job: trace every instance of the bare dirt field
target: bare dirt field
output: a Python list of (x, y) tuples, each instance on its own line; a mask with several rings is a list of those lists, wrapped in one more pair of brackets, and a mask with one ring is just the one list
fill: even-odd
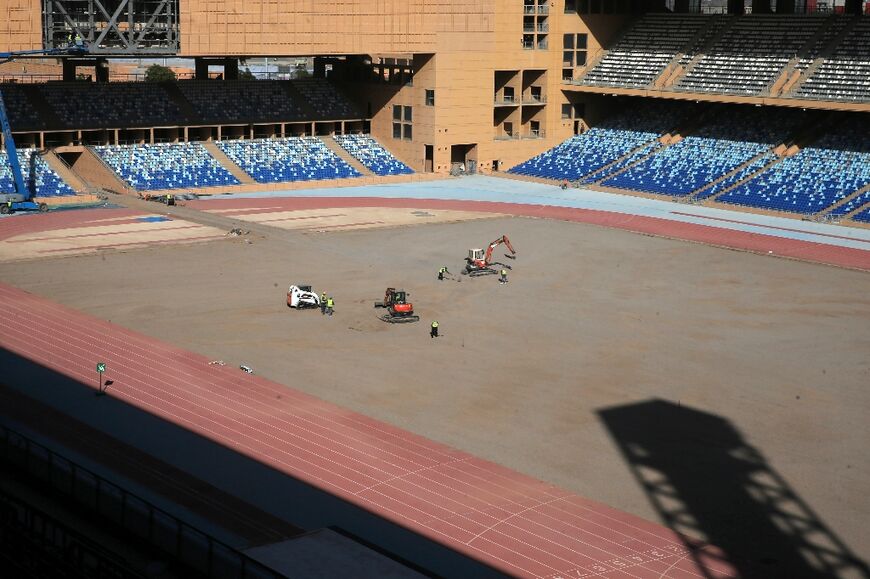
[[(258, 374), (556, 484), (583, 495), (714, 542), (734, 557), (755, 557), (762, 543), (776, 575), (789, 568), (803, 576), (814, 568), (808, 561), (821, 556), (844, 562), (869, 558), (870, 481), (870, 274), (726, 250), (585, 225), (524, 218), (503, 218), (378, 230), (285, 234), (271, 238), (235, 239), (0, 265), (0, 280), (232, 365), (247, 364)], [(467, 248), (481, 246), (507, 233), (518, 251), (508, 285), (498, 285), (495, 276), (437, 282), (436, 271), (441, 264), (458, 274)], [(408, 290), (422, 322), (392, 326), (378, 320), (373, 306), (388, 285)], [(317, 311), (293, 311), (284, 306), (287, 285), (302, 281), (336, 297), (336, 316), (327, 319)], [(440, 321), (442, 337), (429, 339), (429, 322)]]

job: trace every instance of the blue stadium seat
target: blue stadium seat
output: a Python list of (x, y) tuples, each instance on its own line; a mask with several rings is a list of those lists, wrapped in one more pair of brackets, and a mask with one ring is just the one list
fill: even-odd
[[(658, 137), (674, 127), (681, 116), (693, 110), (691, 105), (654, 101), (630, 109), (605, 121), (585, 133), (571, 138), (556, 147), (510, 169), (509, 173), (559, 180), (579, 180), (591, 175), (641, 146), (648, 152), (656, 147)], [(639, 152), (634, 155), (636, 161), (638, 154), (647, 154)]]
[(336, 179), (362, 176), (361, 174), (345, 162), (326, 146), (320, 139), (312, 137), (288, 137), (290, 138), (223, 141), (216, 143), (223, 153), (259, 183), (287, 182)]
[(271, 122), (301, 120), (305, 115), (302, 105), (291, 98), (285, 87), (289, 86), (287, 81), (257, 80), (239, 80), (235, 81), (211, 80), (183, 80), (176, 84), (184, 96), (193, 106), (202, 120), (208, 122)]
[(0, 89), (7, 111), (8, 120), (12, 129), (17, 131), (37, 129), (42, 129), (46, 127), (46, 123), (33, 104), (26, 91), (35, 89), (36, 85), (25, 86), (11, 83), (1, 83)]
[(782, 142), (803, 118), (800, 114), (790, 112), (752, 109), (733, 116), (727, 110), (711, 123), (701, 128), (697, 133), (655, 154), (602, 184), (607, 186), (678, 197), (686, 196), (718, 179), (759, 155), (767, 153), (777, 144)]
[(369, 135), (338, 135), (333, 137), (338, 144), (371, 171), (380, 176), (406, 174), (411, 174), (415, 171), (397, 159)]
[(49, 83), (39, 86), (40, 91), (59, 119), (68, 128), (97, 127), (120, 128), (147, 126), (162, 126), (183, 124), (187, 120), (160, 83), (134, 82), (100, 83), (81, 82), (70, 83)]
[(870, 207), (853, 216), (852, 219), (861, 222), (870, 223)]
[[(50, 168), (43, 158), (39, 155), (36, 149), (19, 149), (17, 153), (26, 185), (30, 188), (34, 188), (37, 197), (50, 197), (75, 195), (75, 191), (66, 184), (56, 172)], [(0, 193), (15, 193), (14, 179), (8, 157), (6, 152), (0, 152)]]
[(816, 143), (801, 150), (797, 155), (785, 159), (753, 179), (721, 195), (716, 201), (738, 205), (802, 214), (811, 214), (821, 211), (860, 189), (870, 184), (870, 122), (855, 118), (823, 137)]
[(238, 180), (230, 173), (199, 143), (162, 144), (121, 146), (99, 146), (93, 148), (111, 169), (136, 190), (164, 190), (240, 184)]
[(329, 81), (323, 78), (314, 77), (302, 79), (292, 81), (295, 88), (308, 102), (309, 106), (313, 109), (318, 116), (324, 120), (353, 119), (363, 118), (362, 116), (345, 96), (338, 91)]
[[(870, 202), (870, 191), (866, 191), (847, 202), (832, 210), (829, 214), (833, 217), (841, 217), (853, 211)], [(858, 214), (867, 213), (863, 211)]]

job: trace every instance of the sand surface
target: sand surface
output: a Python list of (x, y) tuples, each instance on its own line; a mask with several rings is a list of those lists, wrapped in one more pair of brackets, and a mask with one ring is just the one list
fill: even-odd
[[(868, 481), (870, 477), (870, 274), (644, 236), (592, 226), (525, 218), (503, 218), (375, 230), (305, 233), (162, 247), (0, 265), (0, 280), (232, 365), (247, 364), (258, 374), (559, 485), (618, 508), (710, 540), (729, 551), (752, 557), (754, 542), (767, 541), (779, 562), (816, 552), (801, 524), (817, 530), (813, 540), (840, 556), (870, 557)], [(435, 274), (441, 264), (458, 274), (468, 247), (481, 247), (507, 233), (518, 252), (507, 286), (498, 284), (494, 276), (438, 282)], [(392, 326), (378, 320), (373, 306), (388, 285), (408, 290), (422, 322)], [(336, 315), (328, 319), (316, 311), (292, 311), (284, 303), (288, 284), (305, 282), (335, 297)], [(440, 321), (442, 337), (429, 339), (429, 322)]]

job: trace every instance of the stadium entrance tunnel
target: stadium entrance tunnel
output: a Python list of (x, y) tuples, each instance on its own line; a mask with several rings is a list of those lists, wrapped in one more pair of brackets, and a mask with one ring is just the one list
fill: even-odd
[(456, 144), (451, 146), (451, 172), (456, 172), (468, 174), (476, 173), (477, 165), (477, 144)]

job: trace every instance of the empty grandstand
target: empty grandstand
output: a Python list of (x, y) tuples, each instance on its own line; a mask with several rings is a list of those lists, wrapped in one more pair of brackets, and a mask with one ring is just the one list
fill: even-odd
[[(52, 169), (48, 165), (36, 149), (18, 150), (19, 162), (23, 170), (26, 186), (39, 197), (58, 197), (74, 195), (74, 190)], [(8, 156), (6, 152), (0, 152), (0, 193), (15, 193), (14, 181)]]
[(166, 144), (119, 146), (100, 146), (93, 148), (108, 166), (124, 181), (136, 190), (156, 190), (205, 187), (238, 184), (238, 180), (225, 168), (199, 143)]
[(870, 21), (864, 18), (853, 22), (853, 28), (827, 59), (821, 64), (797, 90), (797, 96), (804, 98), (870, 102)]
[(658, 147), (658, 139), (676, 126), (682, 116), (690, 111), (692, 107), (682, 107), (666, 102), (650, 102), (606, 120), (598, 126), (583, 134), (569, 139), (555, 148), (516, 166), (508, 171), (517, 174), (559, 180), (577, 180), (591, 176), (627, 155), (637, 159)]
[(703, 188), (743, 165), (770, 153), (774, 146), (783, 142), (800, 123), (803, 118), (798, 114), (786, 110), (770, 111), (753, 108), (733, 116), (733, 109), (717, 107), (708, 114), (713, 118), (692, 134), (604, 182), (604, 185), (650, 193), (681, 197)]
[(230, 118), (234, 122), (265, 122), (301, 120), (307, 116), (300, 99), (294, 97), (288, 91), (292, 90), (287, 82), (273, 81), (221, 81), (179, 81), (177, 86), (203, 122), (220, 122)]
[(692, 67), (678, 83), (676, 88), (694, 92), (708, 92), (751, 95), (762, 94), (770, 89), (790, 60), (817, 34), (824, 22), (824, 17), (799, 15), (790, 16), (752, 15), (737, 19), (720, 37), (710, 50)]
[(775, 164), (754, 178), (723, 194), (716, 199), (721, 202), (802, 214), (816, 213), (870, 185), (870, 125), (863, 121), (857, 120), (840, 129), (831, 132), (793, 156)]
[(678, 53), (682, 53), (691, 40), (693, 40), (706, 25), (706, 19), (699, 15), (671, 15), (654, 13), (645, 16), (623, 36), (617, 44), (607, 52), (598, 64), (589, 70), (582, 79), (582, 83), (611, 86), (644, 87), (652, 83)]
[(96, 127), (132, 127), (178, 125), (183, 124), (186, 120), (176, 104), (168, 98), (163, 87), (152, 83), (61, 83), (43, 85), (40, 89), (41, 94), (65, 128)]
[(310, 106), (319, 117), (332, 120), (337, 119), (356, 119), (362, 116), (344, 95), (337, 91), (333, 85), (320, 78), (312, 78), (308, 79), (295, 81), (294, 86), (307, 100)]
[(292, 137), (280, 139), (233, 141), (222, 141), (217, 144), (223, 153), (259, 183), (291, 182), (359, 177), (360, 173), (350, 166), (327, 147), (322, 140), (312, 137)]
[(391, 175), (410, 174), (414, 172), (409, 167), (397, 159), (369, 135), (337, 135), (333, 137), (337, 143), (376, 175), (383, 176)]

